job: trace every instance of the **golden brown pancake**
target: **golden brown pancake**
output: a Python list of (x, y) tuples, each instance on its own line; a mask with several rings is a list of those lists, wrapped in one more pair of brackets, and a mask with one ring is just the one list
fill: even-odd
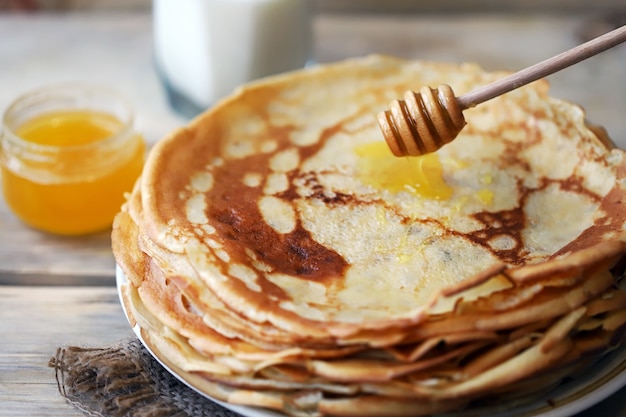
[(417, 158), (393, 158), (378, 129), (375, 115), (406, 90), (449, 83), (458, 95), (503, 76), (475, 66), (408, 61), (374, 55), (290, 73), (249, 84), (152, 148), (144, 172), (114, 226), (113, 240), (115, 257), (128, 278), (123, 301), (153, 349), (194, 382), (203, 391), (230, 402), (278, 409), (292, 416), (358, 415), (421, 415), (462, 407), (495, 393), (520, 397), (552, 385), (621, 342), (626, 318), (626, 295), (616, 287), (625, 250), (623, 208), (626, 160), (596, 128), (588, 128), (581, 107), (549, 96), (547, 82), (537, 82), (464, 112), (468, 124), (456, 140), (431, 155)]

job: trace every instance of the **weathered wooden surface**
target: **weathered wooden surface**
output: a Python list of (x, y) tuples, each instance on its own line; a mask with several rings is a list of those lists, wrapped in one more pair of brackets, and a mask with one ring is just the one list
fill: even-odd
[(0, 416), (12, 417), (19, 416), (71, 416), (80, 414), (68, 406), (58, 392), (53, 369), (48, 367), (48, 362), (60, 346), (75, 345), (89, 347), (103, 347), (133, 335), (123, 313), (114, 287), (53, 287), (1, 286), (0, 294)]

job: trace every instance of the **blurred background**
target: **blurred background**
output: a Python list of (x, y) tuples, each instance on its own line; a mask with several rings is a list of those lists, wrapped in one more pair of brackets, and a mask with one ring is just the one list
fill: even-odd
[[(603, 12), (609, 9), (624, 9), (624, 2), (619, 0), (599, 0), (595, 1), (581, 0), (511, 0), (507, 1), (491, 0), (468, 0), (464, 1), (452, 0), (312, 0), (317, 10), (329, 12), (422, 12), (457, 12), (500, 11), (554, 12), (563, 13), (589, 13), (595, 11)], [(150, 7), (152, 0), (0, 0), (0, 7), (6, 9), (47, 9), (66, 10), (75, 9), (142, 10)]]
[[(455, 0), (305, 0), (311, 2), (313, 21), (313, 60), (321, 63), (373, 53), (389, 54), (414, 59), (476, 62), (487, 69), (518, 70), (626, 23), (626, 3), (622, 0), (469, 0), (460, 2)], [(24, 91), (48, 83), (71, 80), (95, 81), (117, 85), (139, 104), (138, 121), (143, 124), (147, 116), (151, 121), (143, 127), (150, 143), (188, 119), (158, 106), (159, 101), (167, 101), (168, 92), (153, 87), (158, 75), (153, 72), (152, 0), (0, 0), (0, 87), (0, 110), (4, 109), (12, 98)], [(626, 128), (622, 121), (626, 108), (626, 57), (622, 46), (620, 51), (611, 51), (610, 57), (597, 57), (551, 78), (554, 95), (575, 101), (584, 106), (594, 121), (605, 126), (614, 137), (626, 145)]]

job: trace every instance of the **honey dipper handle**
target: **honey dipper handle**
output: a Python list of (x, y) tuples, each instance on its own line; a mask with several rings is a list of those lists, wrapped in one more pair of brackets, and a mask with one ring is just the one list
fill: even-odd
[(497, 81), (463, 95), (457, 98), (458, 103), (462, 109), (467, 109), (544, 77), (559, 71), (586, 59), (626, 41), (626, 25), (598, 37), (562, 53), (507, 76)]

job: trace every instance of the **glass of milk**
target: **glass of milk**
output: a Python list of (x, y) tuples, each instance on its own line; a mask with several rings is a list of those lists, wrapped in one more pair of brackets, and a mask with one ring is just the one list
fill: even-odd
[(242, 84), (255, 79), (303, 67), (310, 60), (312, 53), (311, 0), (153, 0), (154, 59), (157, 70), (173, 109), (190, 118), (207, 108)]

